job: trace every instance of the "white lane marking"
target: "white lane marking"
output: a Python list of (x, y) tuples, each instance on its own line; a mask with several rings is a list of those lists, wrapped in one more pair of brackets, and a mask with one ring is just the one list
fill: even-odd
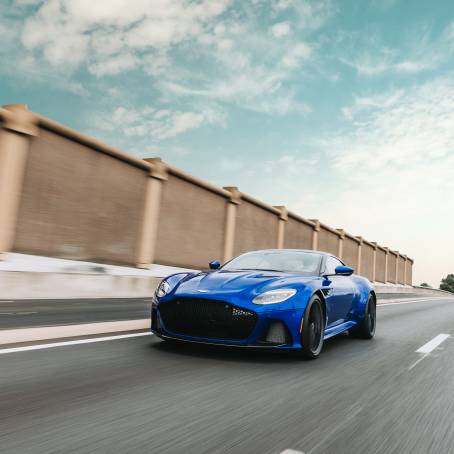
[(39, 313), (36, 311), (29, 311), (27, 312), (0, 312), (0, 315), (13, 315), (11, 316), (18, 315), (27, 315)]
[(0, 304), (3, 303), (12, 303), (15, 301), (11, 300), (0, 300)]
[(429, 355), (427, 354), (426, 354), (422, 356), (416, 361), (408, 368), (408, 371), (410, 371), (424, 359)]
[(397, 305), (412, 304), (421, 302), (438, 301), (448, 300), (451, 298), (446, 298), (442, 297), (444, 298), (434, 298), (426, 299), (408, 300), (404, 300), (401, 302), (379, 303), (377, 305), (377, 307), (389, 306), (393, 305)]
[(425, 344), (417, 350), (415, 351), (418, 353), (423, 353), (427, 354), (431, 352), (443, 342), (451, 336), (448, 334), (440, 334)]
[(305, 453), (301, 451), (297, 451), (292, 449), (286, 449), (279, 454), (303, 454)]
[(60, 342), (51, 343), (34, 345), (21, 347), (17, 347), (4, 349), (0, 349), (0, 354), (5, 354), (19, 352), (52, 348), (66, 346), (92, 343), (109, 341), (114, 340), (152, 335), (154, 333), (148, 332), (144, 333), (135, 333), (122, 335), (110, 336), (94, 338)]
[(423, 355), (408, 368), (409, 372), (411, 370), (417, 365), (424, 359), (436, 348), (443, 342), (451, 336), (448, 334), (439, 334), (431, 340), (425, 344), (417, 350), (415, 351), (418, 353), (423, 353)]
[(64, 325), (41, 327), (35, 327), (0, 330), (0, 345), (6, 344), (41, 341), (53, 339), (58, 339), (72, 337), (77, 337), (104, 334), (108, 334), (149, 329), (151, 325), (150, 318), (146, 319), (140, 319), (123, 321), (101, 322), (90, 323), (71, 325)]

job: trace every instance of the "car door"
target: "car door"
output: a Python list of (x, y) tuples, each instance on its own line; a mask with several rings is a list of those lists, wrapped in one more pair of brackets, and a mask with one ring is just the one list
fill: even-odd
[(325, 263), (325, 267), (323, 275), (329, 275), (324, 279), (323, 288), (324, 290), (327, 309), (328, 323), (328, 327), (337, 325), (346, 321), (348, 313), (349, 313), (352, 305), (354, 294), (354, 287), (351, 278), (348, 276), (335, 275), (335, 268), (344, 264), (338, 259), (332, 256), (327, 256)]

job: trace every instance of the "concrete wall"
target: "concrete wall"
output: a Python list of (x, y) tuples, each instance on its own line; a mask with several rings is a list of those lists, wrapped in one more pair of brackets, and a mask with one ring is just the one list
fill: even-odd
[(245, 251), (266, 248), (302, 248), (326, 251), (338, 256), (364, 276), (384, 282), (411, 284), (413, 261), (405, 256), (314, 220), (306, 219), (282, 206), (272, 207), (244, 193), (235, 187), (220, 188), (164, 163), (158, 158), (144, 160), (136, 158), (34, 113), (19, 105), (0, 109), (0, 252), (14, 251), (73, 259), (147, 267), (152, 263), (203, 269), (213, 258), (225, 261)]
[(320, 226), (320, 229), (318, 233), (318, 242), (317, 249), (321, 251), (325, 251), (337, 256), (339, 249), (339, 236), (340, 236), (339, 232), (334, 232), (330, 229), (324, 226)]
[(312, 248), (313, 228), (313, 223), (309, 223), (299, 219), (295, 217), (289, 213), (287, 223), (286, 221), (285, 227), (284, 248), (293, 248), (310, 249)]
[(405, 284), (406, 282), (405, 276), (406, 268), (405, 258), (399, 255), (397, 265), (398, 269), (397, 274), (398, 277), (397, 280), (399, 284)]
[(387, 280), (387, 282), (396, 283), (397, 283), (397, 253), (390, 251), (388, 258)]
[(168, 179), (163, 184), (159, 216), (157, 243), (155, 260), (159, 263), (186, 267), (187, 266), (198, 268), (206, 267), (209, 261), (215, 259), (223, 260), (226, 213), (228, 195), (222, 195), (186, 180), (174, 172), (169, 172)]
[(85, 145), (80, 144), (48, 130), (41, 129), (39, 136), (31, 138), (25, 171), (14, 245), (14, 251), (85, 260), (134, 263), (143, 208), (147, 176), (146, 171), (109, 155), (97, 152)]
[(242, 201), (237, 207), (235, 230), (236, 233), (234, 242), (233, 255), (235, 256), (247, 251), (260, 249), (277, 248), (279, 214), (277, 210), (272, 210), (271, 207), (266, 208), (254, 202), (249, 198)]
[(413, 262), (407, 259), (406, 264), (406, 283), (407, 285), (411, 285), (412, 283), (412, 276), (413, 266)]
[(374, 273), (374, 254), (375, 246), (367, 242), (363, 242), (361, 246), (361, 259), (360, 274), (368, 278), (369, 280), (374, 281), (375, 278)]
[(355, 237), (355, 239), (350, 236), (346, 236), (343, 242), (343, 251), (341, 259), (348, 265), (356, 269), (358, 268), (359, 241)]
[(386, 281), (386, 250), (379, 247), (378, 247), (376, 251), (376, 258), (375, 275), (375, 279), (373, 279), (377, 282), (385, 283)]

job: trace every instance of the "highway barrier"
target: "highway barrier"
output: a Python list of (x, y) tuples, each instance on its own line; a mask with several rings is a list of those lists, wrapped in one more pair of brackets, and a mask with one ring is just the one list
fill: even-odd
[(245, 251), (266, 248), (296, 248), (317, 249), (333, 253), (372, 281), (411, 285), (413, 260), (404, 254), (327, 225), (315, 219), (308, 219), (289, 211), (283, 206), (271, 206), (242, 192), (236, 187), (220, 188), (163, 162), (159, 158), (139, 159), (28, 110), (22, 104), (0, 108), (0, 252), (17, 252), (78, 260), (149, 267), (152, 263), (197, 269), (205, 268), (210, 260), (217, 259), (225, 261)]

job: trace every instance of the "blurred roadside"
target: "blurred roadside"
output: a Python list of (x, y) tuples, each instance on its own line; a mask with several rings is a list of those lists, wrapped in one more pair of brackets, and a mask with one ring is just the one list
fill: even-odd
[[(121, 266), (46, 257), (14, 253), (2, 253), (0, 257), (0, 300), (26, 300), (102, 298), (146, 298), (152, 296), (156, 287), (162, 278), (174, 273), (196, 271), (191, 269), (154, 264), (145, 269), (133, 267)], [(408, 285), (375, 283), (376, 291), (380, 298), (388, 298), (395, 294), (399, 297), (410, 297), (414, 295), (439, 295), (445, 293), (435, 289)]]
[(147, 269), (102, 264), (13, 253), (5, 253), (0, 255), (0, 300), (55, 299), (102, 298), (137, 298), (151, 296), (160, 280), (166, 276), (186, 269), (160, 265), (152, 265)]
[[(161, 279), (173, 273), (192, 270), (160, 265), (151, 265), (148, 269), (92, 263), (12, 253), (5, 253), (0, 256), (0, 345), (119, 332), (142, 331), (148, 329), (152, 295)], [(448, 297), (452, 294), (431, 289), (403, 285), (385, 284), (376, 284), (376, 288), (379, 304), (403, 304), (418, 301)]]

